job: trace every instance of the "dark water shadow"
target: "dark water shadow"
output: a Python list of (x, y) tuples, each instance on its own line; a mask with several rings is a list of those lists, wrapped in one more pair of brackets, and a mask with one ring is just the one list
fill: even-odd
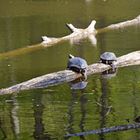
[(33, 104), (34, 114), (35, 123), (34, 127), (34, 131), (33, 136), (35, 140), (53, 140), (52, 136), (47, 132), (46, 131), (44, 128), (43, 117), (44, 105), (42, 103), (42, 94), (36, 94), (35, 97)]

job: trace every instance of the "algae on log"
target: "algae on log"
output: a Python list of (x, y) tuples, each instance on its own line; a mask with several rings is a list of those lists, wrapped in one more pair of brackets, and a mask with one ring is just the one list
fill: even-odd
[[(10, 87), (6, 88), (0, 90), (0, 95), (6, 94), (10, 94), (16, 92), (22, 91), (23, 90), (27, 90), (39, 88), (45, 88), (45, 87), (57, 85), (65, 82), (69, 82), (75, 80), (77, 78), (81, 77), (82, 75), (69, 70), (64, 70), (62, 71), (56, 72), (48, 74), (35, 78), (32, 79), (21, 83)], [(115, 68), (121, 67), (133, 65), (140, 65), (140, 51), (137, 51), (130, 53), (123, 56), (117, 58), (117, 61), (113, 64), (117, 67)], [(102, 72), (111, 68), (111, 66), (109, 65), (104, 64), (100, 63), (95, 63), (97, 64), (92, 64), (88, 66), (87, 71), (87, 75), (92, 75), (90, 74), (98, 73)]]

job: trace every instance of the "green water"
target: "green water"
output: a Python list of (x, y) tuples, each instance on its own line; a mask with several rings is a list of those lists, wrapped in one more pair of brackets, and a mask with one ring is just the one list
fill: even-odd
[[(0, 140), (50, 140), (54, 139), (63, 140), (66, 133), (73, 133), (120, 125), (125, 124), (129, 124), (125, 119), (129, 119), (132, 124), (134, 118), (140, 115), (140, 94), (140, 66), (132, 66), (117, 70), (116, 76), (110, 79), (103, 79), (100, 74), (90, 76), (87, 80), (87, 87), (83, 90), (71, 90), (70, 85), (66, 83), (61, 85), (37, 90), (24, 91), (10, 95), (0, 96)], [(41, 42), (41, 36), (45, 35), (55, 37), (61, 37), (69, 34), (70, 32), (65, 25), (67, 23), (71, 23), (77, 27), (82, 28), (86, 28), (93, 19), (97, 20), (96, 28), (106, 27), (111, 24), (120, 22), (134, 18), (140, 14), (140, 0), (93, 0), (89, 1), (83, 0), (8, 0), (0, 3), (0, 52), (2, 53), (32, 45), (37, 44)], [(112, 51), (118, 56), (120, 56), (140, 49), (140, 43), (139, 39), (140, 35), (140, 26), (125, 28), (124, 30), (111, 31), (97, 35), (97, 45), (93, 46), (87, 39), (78, 44), (73, 45), (68, 42), (64, 42), (48, 48), (44, 48), (33, 52), (21, 54), (16, 56), (0, 59), (0, 88), (7, 87), (35, 77), (65, 69), (66, 67), (68, 55), (70, 53), (76, 56), (80, 56), (86, 59), (89, 64), (98, 62), (100, 54), (105, 51)], [(80, 137), (71, 137), (70, 140), (113, 140), (140, 140), (140, 129), (136, 130), (132, 130), (99, 135), (91, 135)], [(111, 106), (111, 111), (106, 110)]]

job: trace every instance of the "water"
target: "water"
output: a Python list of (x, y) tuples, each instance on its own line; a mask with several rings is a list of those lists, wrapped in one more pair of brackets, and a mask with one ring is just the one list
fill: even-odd
[[(140, 88), (140, 66), (132, 66), (117, 70), (116, 76), (109, 79), (103, 79), (100, 74), (89, 76), (87, 82), (88, 82), (87, 87), (83, 90), (71, 90), (70, 85), (66, 83), (61, 85), (37, 90), (24, 91), (10, 95), (0, 96), (0, 139), (7, 140), (29, 140), (64, 139), (64, 135), (68, 133), (74, 133), (119, 125), (133, 123), (133, 119), (140, 115), (140, 98), (139, 94)], [(58, 0), (54, 1), (50, 0), (33, 0), (19, 1), (15, 0), (11, 1), (8, 0), (0, 4), (0, 52), (2, 53), (31, 45), (40, 43), (42, 34), (54, 37), (61, 37), (69, 34), (70, 32), (65, 25), (67, 23), (71, 23), (77, 27), (82, 28), (86, 28), (93, 19), (97, 20), (96, 28), (105, 27), (113, 23), (116, 23), (135, 18), (140, 12), (139, 6), (140, 4), (139, 0), (116, 0), (112, 1), (94, 0), (89, 1), (83, 0)], [(93, 46), (88, 40), (84, 40), (80, 44), (72, 45), (68, 42), (61, 43), (49, 48), (45, 48), (11, 57), (9, 56), (0, 59), (0, 88), (7, 87), (30, 79), (44, 74), (62, 70), (66, 68), (68, 54), (70, 53), (74, 55), (83, 57), (87, 60), (88, 64), (98, 62), (100, 54), (105, 51), (112, 51), (118, 56), (120, 56), (140, 49), (140, 44), (139, 40), (140, 32), (140, 27), (129, 27), (129, 28), (122, 30), (108, 32), (97, 35), (97, 47)], [(139, 129), (135, 130), (98, 135), (91, 135), (80, 137), (74, 137), (69, 139), (84, 139), (88, 140), (95, 139), (114, 139), (119, 140), (140, 139)], [(127, 121), (128, 118), (130, 122)]]

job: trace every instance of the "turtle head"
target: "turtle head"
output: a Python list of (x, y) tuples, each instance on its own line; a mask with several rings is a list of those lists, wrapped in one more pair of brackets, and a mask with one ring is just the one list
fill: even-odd
[(74, 56), (70, 54), (69, 55), (69, 59), (74, 58)]

